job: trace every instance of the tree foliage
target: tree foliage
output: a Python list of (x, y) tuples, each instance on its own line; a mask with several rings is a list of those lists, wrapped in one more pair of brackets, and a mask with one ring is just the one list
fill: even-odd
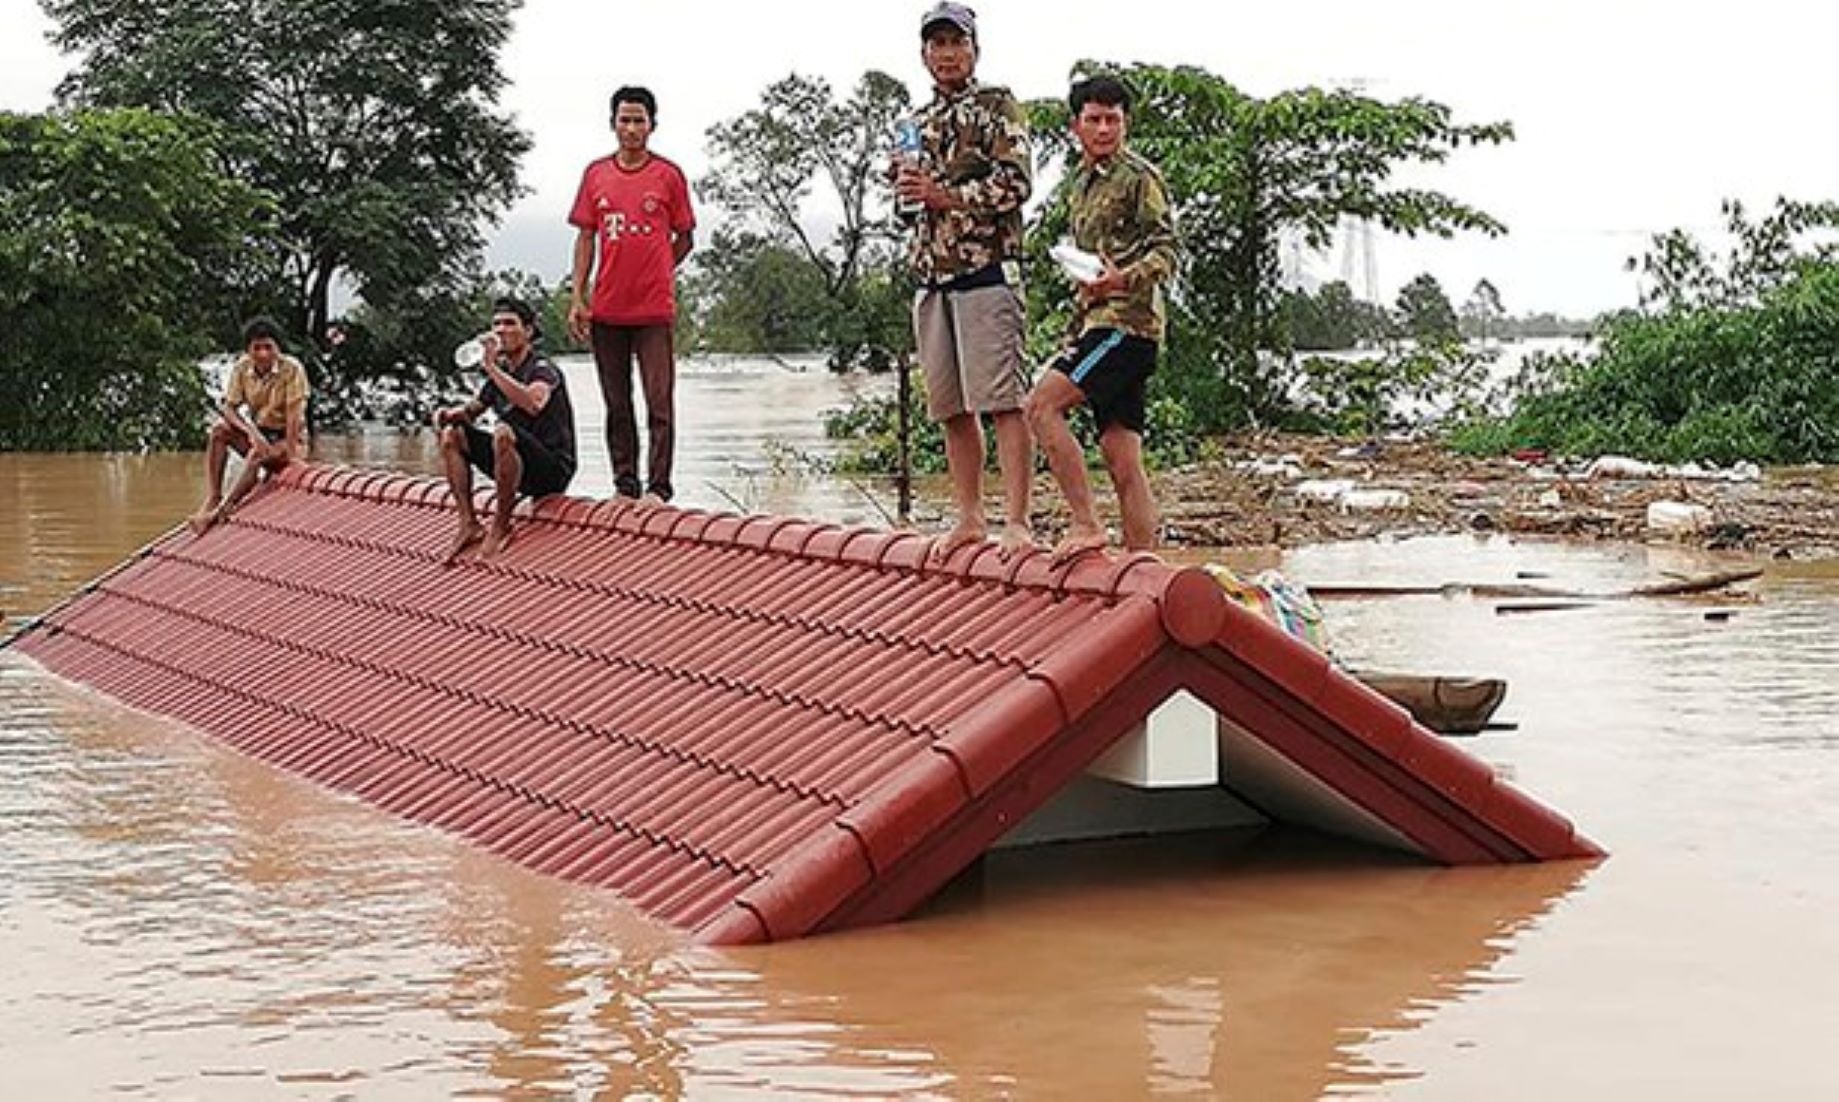
[(205, 123), (135, 109), (0, 116), (0, 371), (0, 448), (41, 450), (170, 447), (195, 443), (200, 438), (206, 397), (199, 361), (236, 312), (250, 253), (267, 247), (268, 197), (220, 172), (216, 129)]
[[(1256, 98), (1202, 68), (1147, 65), (1113, 66), (1082, 61), (1074, 76), (1103, 71), (1119, 73), (1138, 94), (1131, 121), (1131, 142), (1163, 171), (1175, 202), (1187, 260), (1175, 298), (1165, 380), (1210, 430), (1282, 420), (1290, 403), (1289, 349), (1282, 321), (1280, 243), (1288, 233), (1310, 248), (1327, 247), (1343, 218), (1356, 218), (1405, 236), (1505, 232), (1495, 218), (1442, 192), (1402, 185), (1394, 178), (1399, 169), (1440, 163), (1463, 147), (1500, 143), (1513, 137), (1509, 123), (1459, 124), (1447, 106), (1418, 98), (1387, 102), (1346, 90), (1302, 89)], [(1067, 128), (1067, 107), (1057, 99), (1031, 105), (1033, 127), (1047, 155), (1070, 168), (1078, 154)], [(1063, 196), (1043, 217), (1040, 248), (1064, 226)], [(1061, 307), (1047, 303), (1036, 317), (1049, 325)]]
[(706, 352), (783, 354), (824, 348), (832, 305), (824, 274), (804, 253), (770, 237), (725, 227), (718, 229), (707, 247), (694, 254), (692, 269), (685, 279), (682, 298), (696, 325), (696, 347)]
[[(291, 330), (324, 346), (333, 280), (348, 279), (370, 310), (408, 322), (461, 297), (476, 268), (485, 229), (518, 195), (517, 166), (530, 141), (495, 105), (506, 81), (497, 60), (519, 0), (290, 0), (40, 0), (56, 24), (55, 43), (82, 60), (59, 88), (65, 103), (139, 107), (196, 115), (216, 122), (227, 139), (216, 148), (216, 167), (276, 195), (274, 243), (266, 281)], [(428, 361), (438, 350), (411, 345), (398, 351), (410, 361)], [(352, 389), (362, 380), (335, 380), (338, 390)]]
[[(869, 71), (843, 100), (821, 79), (792, 74), (765, 89), (759, 107), (709, 129), (712, 171), (698, 183), (699, 194), (729, 214), (733, 231), (700, 261), (704, 293), (733, 304), (723, 308), (781, 337), (803, 327), (790, 319), (768, 320), (791, 304), (806, 310), (817, 305), (800, 299), (814, 273), (823, 293), (821, 336), (839, 370), (863, 361), (874, 365), (911, 346), (904, 326), (889, 324), (888, 307), (902, 298), (903, 267), (886, 170), (888, 143), (895, 121), (912, 110), (905, 85), (884, 73)], [(765, 301), (762, 264), (795, 281)]]
[(1299, 427), (1338, 434), (1375, 435), (1394, 430), (1419, 431), (1452, 419), (1472, 418), (1482, 405), (1491, 357), (1453, 341), (1391, 346), (1379, 353), (1333, 357), (1311, 356), (1301, 361), (1300, 416)]
[(1720, 205), (1732, 246), (1720, 269), (1718, 256), (1685, 230), (1675, 229), (1652, 237), (1645, 255), (1627, 261), (1627, 268), (1640, 274), (1642, 308), (1675, 311), (1706, 307), (1736, 307), (1751, 304), (1810, 264), (1839, 260), (1839, 241), (1807, 241), (1809, 233), (1839, 229), (1839, 203), (1794, 201), (1781, 196), (1772, 212), (1758, 221), (1750, 219), (1743, 204), (1733, 198)]
[(1420, 273), (1401, 288), (1396, 305), (1397, 322), (1400, 333), (1421, 344), (1454, 343), (1460, 340), (1459, 323), (1453, 306), (1437, 280), (1428, 273)]
[(1390, 320), (1381, 306), (1357, 300), (1346, 282), (1332, 281), (1313, 292), (1294, 290), (1286, 293), (1282, 301), (1281, 320), (1289, 347), (1299, 351), (1336, 351), (1347, 350), (1385, 339), (1390, 328)]
[(1831, 462), (1839, 459), (1839, 259), (1828, 242), (1807, 239), (1809, 232), (1834, 225), (1834, 206), (1783, 201), (1767, 219), (1751, 223), (1736, 203), (1724, 204), (1735, 246), (1724, 259), (1678, 229), (1654, 237), (1649, 254), (1630, 264), (1650, 282), (1645, 308), (1604, 319), (1596, 354), (1549, 357), (1534, 364), (1536, 379), (1507, 418), (1475, 422), (1455, 435), (1457, 445), (1481, 452), (1533, 445), (1580, 457), (1611, 452), (1669, 461)]
[(1481, 278), (1476, 284), (1462, 308), (1460, 321), (1463, 335), (1476, 337), (1485, 342), (1491, 338), (1501, 336), (1502, 323), (1508, 317), (1499, 291), (1489, 279)]
[[(537, 275), (515, 269), (476, 275), (456, 290), (436, 289), (412, 305), (399, 300), (392, 310), (381, 310), (363, 303), (333, 323), (335, 336), (315, 385), (314, 402), (331, 409), (334, 420), (350, 420), (361, 413), (394, 424), (421, 424), (470, 382), (455, 369), (450, 354), (459, 344), (489, 328), (495, 300), (506, 295), (526, 302), (536, 313), (540, 347), (547, 355), (588, 351), (568, 334), (567, 315), (571, 294), (567, 276), (546, 285)], [(410, 357), (404, 350), (427, 349), (424, 356)]]

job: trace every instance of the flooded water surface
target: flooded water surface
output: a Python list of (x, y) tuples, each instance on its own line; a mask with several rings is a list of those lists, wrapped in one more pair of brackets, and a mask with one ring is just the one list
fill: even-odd
[[(1506, 677), (1513, 686), (1499, 717), (1518, 726), (1465, 743), (1515, 782), (1569, 814), (1613, 855), (1602, 863), (1455, 871), (1289, 831), (1006, 851), (988, 858), (915, 919), (893, 926), (738, 952), (690, 949), (607, 894), (552, 881), (234, 754), (205, 736), (97, 699), (10, 656), (0, 664), (0, 1091), (7, 1097), (425, 1097), (438, 1096), (1119, 1098), (1158, 1094), (1267, 1099), (1376, 1095), (1446, 1099), (1839, 1097), (1839, 1070), (1824, 1050), (1839, 1015), (1839, 570), (1774, 564), (1755, 603), (1617, 600), (1575, 611), (1500, 616), (1486, 600), (1432, 597), (1330, 603), (1329, 626), (1340, 656), (1361, 667)], [(0, 456), (0, 604), (11, 617), (35, 614), (177, 522), (197, 501), (200, 457)], [(829, 376), (740, 363), (685, 371), (681, 499), (877, 524), (885, 489), (823, 480), (799, 456), (825, 453), (815, 414), (844, 399)], [(1309, 548), (1287, 556), (1286, 572), (1317, 584), (1507, 582), (1529, 573), (1566, 588), (1606, 591), (1719, 564), (1665, 549), (1440, 539)], [(389, 435), (321, 441), (321, 458), (432, 471), (428, 439)], [(584, 494), (611, 488), (597, 425), (584, 423)]]

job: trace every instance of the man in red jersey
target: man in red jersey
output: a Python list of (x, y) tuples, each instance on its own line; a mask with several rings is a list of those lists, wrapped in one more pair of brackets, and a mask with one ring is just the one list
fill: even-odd
[(578, 230), (574, 251), (569, 326), (576, 340), (591, 340), (605, 406), (608, 449), (618, 495), (640, 498), (638, 439), (632, 390), (632, 361), (636, 356), (647, 409), (649, 464), (642, 492), (649, 503), (667, 502), (672, 496), (675, 268), (692, 249), (694, 220), (686, 179), (676, 164), (649, 151), (648, 143), (656, 120), (656, 98), (644, 87), (622, 87), (611, 96), (612, 126), (618, 138), (618, 151), (587, 166), (569, 220)]

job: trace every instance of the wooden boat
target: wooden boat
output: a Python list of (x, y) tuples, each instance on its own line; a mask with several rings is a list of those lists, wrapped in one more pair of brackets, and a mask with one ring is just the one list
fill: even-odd
[(1507, 683), (1502, 679), (1461, 678), (1418, 675), (1357, 672), (1353, 675), (1371, 688), (1402, 706), (1423, 726), (1440, 734), (1471, 735), (1483, 731), (1506, 695)]

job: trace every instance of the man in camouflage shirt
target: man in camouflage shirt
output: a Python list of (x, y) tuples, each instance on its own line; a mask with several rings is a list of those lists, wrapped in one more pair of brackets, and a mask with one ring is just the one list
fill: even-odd
[(1131, 93), (1116, 77), (1098, 76), (1074, 84), (1069, 98), (1073, 130), (1081, 149), (1081, 165), (1069, 180), (1073, 243), (1103, 260), (1098, 278), (1080, 285), (1070, 347), (1050, 366), (1027, 400), (1027, 418), (1068, 503), (1072, 519), (1067, 534), (1053, 552), (1057, 563), (1106, 546), (1106, 534), (1096, 517), (1082, 449), (1067, 426), (1067, 413), (1082, 402), (1092, 408), (1106, 465), (1118, 496), (1126, 550), (1152, 549), (1158, 518), (1142, 458), (1141, 440), (1146, 418), (1146, 387), (1166, 331), (1163, 286), (1175, 273), (1177, 244), (1168, 192), (1157, 168), (1125, 146)]
[(918, 164), (897, 164), (896, 189), (914, 229), (911, 261), (921, 284), (913, 309), (916, 343), (927, 386), (929, 415), (942, 424), (958, 519), (948, 535), (934, 544), (933, 559), (941, 562), (959, 547), (987, 539), (982, 497), (984, 446), (980, 415), (992, 416), (1006, 513), (1002, 545), (1004, 556), (1031, 543), (1028, 508), (1033, 455), (1022, 407), (1029, 387), (1024, 352), (1025, 311), (1020, 285), (1024, 205), (1032, 188), (1032, 171), (1026, 122), (1019, 105), (1007, 89), (979, 84), (974, 77), (978, 51), (974, 13), (959, 3), (940, 3), (921, 18), (922, 58), (935, 83), (935, 96), (919, 117), (923, 156)]

